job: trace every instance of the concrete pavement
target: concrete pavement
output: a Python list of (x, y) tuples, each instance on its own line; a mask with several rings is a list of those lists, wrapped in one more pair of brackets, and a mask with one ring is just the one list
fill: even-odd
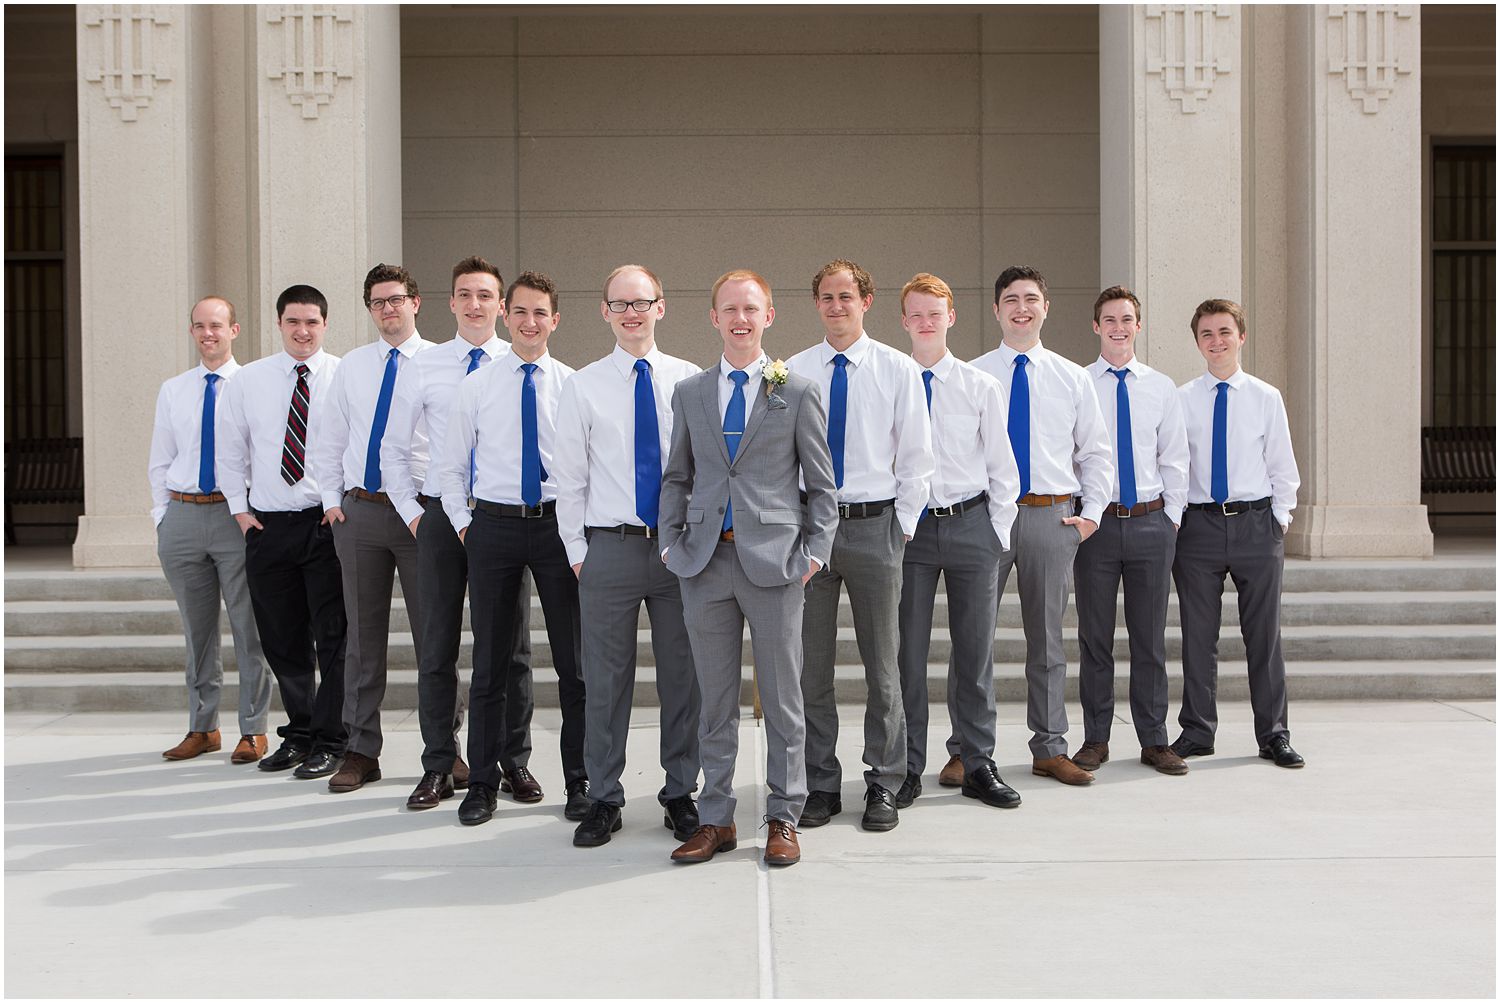
[(1287, 772), (1255, 758), (1248, 704), (1223, 704), (1217, 757), (1194, 761), (1188, 777), (1162, 777), (1137, 763), (1129, 723), (1116, 723), (1111, 760), (1088, 789), (1030, 776), (1020, 706), (1001, 706), (1000, 772), (1026, 799), (1017, 811), (998, 812), (936, 785), (943, 736), (935, 727), (926, 791), (890, 834), (861, 832), (860, 709), (842, 708), (843, 815), (803, 836), (803, 863), (770, 873), (761, 864), (758, 733), (746, 714), (741, 737), (739, 849), (705, 865), (669, 866), (673, 842), (657, 808), (655, 711), (641, 710), (631, 736), (624, 829), (603, 849), (574, 849), (561, 810), (555, 711), (537, 711), (533, 765), (548, 798), (528, 807), (503, 799), (493, 822), (469, 829), (456, 824), (457, 799), (424, 814), (401, 807), (420, 771), (415, 717), (388, 720), (383, 780), (349, 795), (329, 795), (324, 784), (227, 765), (233, 725), (221, 753), (170, 765), (159, 757), (182, 733), (181, 715), (5, 715), (5, 992), (12, 996), (1112, 996), (1491, 996), (1495, 993), (1495, 734), (1493, 702), (1292, 702), (1293, 741), (1310, 766)]

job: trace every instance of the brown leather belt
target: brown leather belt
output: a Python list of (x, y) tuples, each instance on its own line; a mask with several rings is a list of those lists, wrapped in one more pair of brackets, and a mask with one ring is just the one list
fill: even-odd
[(1017, 500), (1019, 505), (1030, 507), (1046, 507), (1071, 501), (1073, 497), (1071, 494), (1055, 495), (1045, 495), (1028, 493)]
[(169, 497), (173, 500), (193, 504), (212, 504), (226, 501), (222, 492), (215, 492), (207, 494), (187, 494), (175, 491), (169, 491)]
[(722, 531), (719, 538), (720, 542), (733, 542), (734, 538), (734, 531), (731, 529)]
[(349, 488), (349, 493), (361, 500), (379, 503), (388, 505), (392, 504), (387, 494), (383, 492), (370, 492), (359, 487)]
[(1121, 519), (1137, 518), (1164, 508), (1164, 499), (1159, 497), (1151, 501), (1138, 503), (1134, 506), (1127, 508), (1118, 503), (1110, 503), (1103, 510), (1105, 515)]

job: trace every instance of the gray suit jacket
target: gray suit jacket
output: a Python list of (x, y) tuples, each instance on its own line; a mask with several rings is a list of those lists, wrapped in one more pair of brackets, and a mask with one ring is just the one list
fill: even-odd
[[(706, 567), (719, 540), (727, 498), (733, 498), (735, 545), (740, 562), (751, 582), (763, 588), (801, 581), (811, 558), (827, 565), (838, 522), (836, 491), (827, 434), (827, 419), (818, 387), (795, 373), (771, 395), (756, 392), (733, 464), (729, 461), (718, 398), (718, 364), (677, 384), (673, 396), (674, 422), (669, 460), (663, 475), (659, 514), (660, 542), (669, 569), (680, 577), (693, 577)], [(799, 500), (799, 473), (807, 490), (806, 506)]]

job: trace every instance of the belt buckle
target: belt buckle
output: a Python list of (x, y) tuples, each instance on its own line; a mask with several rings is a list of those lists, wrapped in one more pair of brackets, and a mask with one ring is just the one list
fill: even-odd
[(940, 508), (934, 508), (930, 510), (932, 515), (936, 518), (950, 517), (956, 514), (957, 505), (952, 505)]
[(648, 526), (644, 526), (644, 536), (647, 540), (657, 538), (659, 531), (659, 529)]
[(1132, 509), (1116, 502), (1116, 508), (1115, 515), (1117, 519), (1129, 519), (1133, 517)]
[(838, 503), (837, 507), (838, 513), (841, 518), (850, 518), (852, 511), (852, 504), (848, 503)]
[(531, 519), (536, 519), (544, 517), (545, 513), (541, 504), (534, 507), (522, 505), (522, 518)]
[(1225, 502), (1223, 503), (1219, 503), (1219, 507), (1223, 516), (1227, 518), (1243, 514), (1238, 510), (1231, 510), (1229, 506), (1236, 503)]

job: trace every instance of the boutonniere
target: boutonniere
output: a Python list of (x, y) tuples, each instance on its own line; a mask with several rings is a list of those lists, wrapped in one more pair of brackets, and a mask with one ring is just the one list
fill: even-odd
[(789, 369), (785, 361), (778, 359), (766, 364), (763, 368), (762, 376), (769, 406), (784, 408), (787, 406), (786, 401), (777, 394), (776, 390), (787, 383), (790, 373)]

